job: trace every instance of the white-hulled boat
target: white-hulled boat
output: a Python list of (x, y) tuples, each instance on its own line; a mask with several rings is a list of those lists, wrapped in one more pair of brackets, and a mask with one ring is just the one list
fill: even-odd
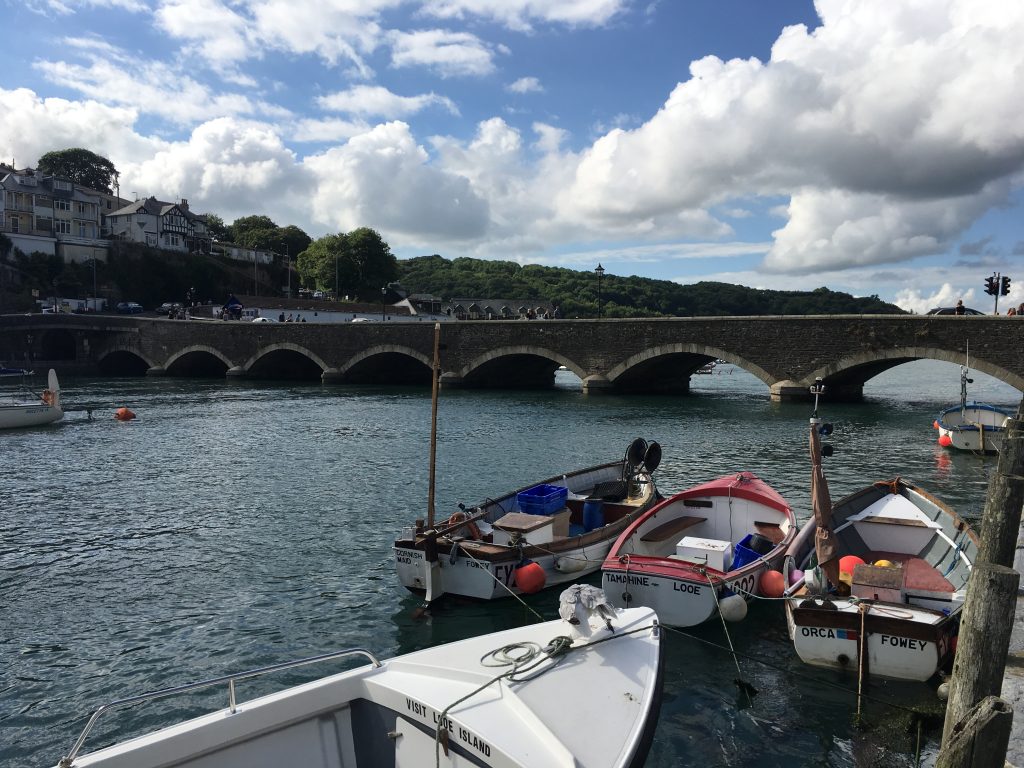
[[(98, 709), (69, 754), (59, 762), (59, 768), (276, 768), (280, 766), (372, 768), (422, 768), (470, 766), (513, 768), (621, 768), (643, 765), (657, 720), (662, 688), (661, 632), (655, 613), (647, 608), (616, 611), (604, 604), (598, 589), (595, 594), (564, 593), (560, 614), (566, 618), (454, 642), (379, 662), (367, 651), (355, 649), (126, 699)], [(99, 715), (104, 711), (217, 685), (228, 689), (230, 707), (88, 754), (77, 755)], [(366, 656), (372, 663), (243, 703), (235, 703), (235, 682), (272, 671), (348, 655)]]
[(977, 453), (992, 453), (999, 451), (1006, 429), (1006, 424), (1013, 414), (1009, 411), (990, 404), (971, 401), (967, 402), (967, 384), (972, 382), (967, 366), (961, 366), (961, 395), (960, 404), (943, 410), (932, 425), (939, 431), (938, 441), (940, 446)]
[(682, 627), (692, 626), (717, 616), (720, 610), (729, 618), (743, 618), (746, 602), (763, 592), (762, 577), (767, 570), (780, 570), (786, 551), (796, 535), (796, 519), (787, 502), (773, 489), (750, 472), (741, 472), (690, 488), (657, 504), (633, 522), (614, 544), (602, 566), (602, 587), (613, 605), (625, 607), (642, 605), (654, 608), (665, 625)]
[(804, 574), (787, 592), (786, 612), (789, 635), (800, 658), (809, 665), (849, 670), (857, 674), (920, 681), (928, 680), (951, 659), (967, 585), (979, 543), (973, 530), (939, 499), (900, 478), (873, 483), (831, 505), (820, 463), (819, 422), (815, 413), (811, 421), (811, 453), (817, 488), (813, 491), (814, 517), (800, 532), (791, 547), (792, 565)]
[(457, 512), (434, 527), (423, 521), (403, 531), (394, 542), (396, 569), (401, 584), (431, 601), (445, 594), (485, 600), (498, 599), (571, 582), (599, 569), (613, 542), (626, 527), (660, 499), (652, 476), (661, 459), (661, 446), (638, 438), (631, 443), (624, 459), (556, 476)]
[[(48, 375), (48, 387), (38, 396), (26, 394), (25, 386), (9, 398), (0, 400), (0, 429), (23, 428), (44, 425), (58, 421), (63, 418), (64, 412), (61, 407), (61, 397), (59, 383), (55, 371), (50, 369)], [(31, 372), (25, 370), (3, 368), (3, 378), (20, 377), (23, 381)]]

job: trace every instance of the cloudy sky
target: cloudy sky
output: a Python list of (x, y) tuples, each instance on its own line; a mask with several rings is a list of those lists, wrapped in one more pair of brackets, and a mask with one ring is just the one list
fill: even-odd
[(1012, 303), (1024, 302), (1024, 3), (981, 0), (186, 0), (2, 0), (8, 34), (0, 51), (0, 159), (25, 168), (47, 151), (84, 146), (116, 163), (123, 197), (188, 198), (192, 210), (225, 219), (260, 213), (318, 236), (369, 225), (381, 232), (399, 258), (434, 253), (554, 265), (692, 282), (708, 278), (764, 288), (833, 289), (881, 297), (919, 312), (962, 296), (979, 310), (993, 310), (982, 284), (994, 271), (1014, 277)]

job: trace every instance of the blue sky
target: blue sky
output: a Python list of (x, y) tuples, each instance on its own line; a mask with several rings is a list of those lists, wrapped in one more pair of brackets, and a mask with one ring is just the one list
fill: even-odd
[(252, 0), (7, 0), (3, 10), (10, 34), (0, 52), (0, 158), (25, 168), (47, 151), (80, 145), (109, 158), (119, 167), (122, 196), (189, 200), (192, 210), (226, 219), (258, 213), (316, 236), (368, 225), (379, 230), (400, 258), (432, 253), (555, 265), (688, 282), (715, 280), (778, 289), (829, 288), (885, 298), (917, 312), (964, 297), (968, 304), (991, 312), (982, 280), (997, 271), (1015, 278), (1010, 302), (1024, 302), (1024, 234), (1021, 230), (1024, 127), (1024, 4), (965, 0), (817, 0)]

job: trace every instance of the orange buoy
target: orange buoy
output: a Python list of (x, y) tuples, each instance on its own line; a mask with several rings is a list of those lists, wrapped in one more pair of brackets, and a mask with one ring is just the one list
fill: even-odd
[(545, 571), (538, 563), (531, 561), (527, 561), (515, 569), (514, 576), (514, 582), (516, 587), (523, 593), (530, 594), (537, 592), (544, 587), (546, 579)]
[(848, 555), (841, 558), (839, 562), (840, 580), (845, 581), (849, 584), (852, 582), (853, 571), (857, 565), (866, 563), (863, 559), (855, 555)]
[(938, 444), (943, 447), (948, 447), (952, 445), (952, 440), (951, 436), (947, 434), (942, 434), (938, 440)]
[(938, 429), (941, 427), (940, 426), (937, 420), (934, 420), (933, 423), (933, 427), (934, 429)]
[(121, 421), (130, 421), (136, 417), (135, 413), (126, 407), (120, 407), (115, 412), (115, 419)]
[(785, 582), (785, 577), (780, 571), (774, 570), (767, 570), (759, 577), (759, 590), (764, 596), (775, 598), (782, 597), (786, 587)]

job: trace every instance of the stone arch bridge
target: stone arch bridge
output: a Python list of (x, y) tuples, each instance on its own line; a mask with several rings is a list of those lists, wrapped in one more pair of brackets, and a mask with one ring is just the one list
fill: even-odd
[[(970, 366), (1024, 391), (1024, 318), (987, 316), (805, 316), (450, 322), (441, 323), (441, 383), (445, 387), (528, 388), (550, 386), (560, 365), (580, 376), (585, 392), (687, 393), (691, 374), (715, 358), (735, 364), (763, 381), (773, 400), (804, 398), (817, 377), (824, 379), (830, 399), (859, 400), (865, 381), (892, 367), (921, 357), (963, 364), (969, 344)], [(0, 316), (0, 359), (10, 365), (26, 363), (70, 373), (101, 375), (233, 376), (276, 379), (321, 380), (328, 383), (429, 384), (433, 350), (434, 323), (290, 324), (81, 315)]]

